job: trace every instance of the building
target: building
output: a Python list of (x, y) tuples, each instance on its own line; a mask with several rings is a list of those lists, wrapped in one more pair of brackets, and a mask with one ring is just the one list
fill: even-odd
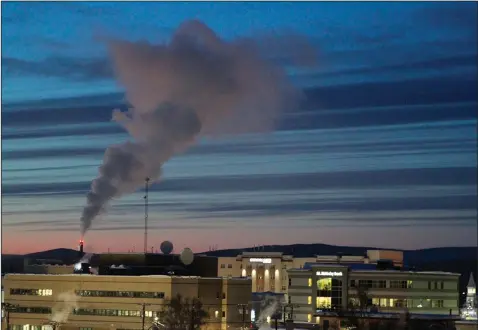
[(288, 269), (288, 302), (294, 306), (294, 320), (305, 322), (311, 322), (320, 323), (320, 313), (324, 311), (341, 309), (343, 310), (350, 309), (351, 304), (355, 306), (366, 305), (361, 307), (382, 312), (393, 312), (407, 310), (411, 313), (428, 314), (459, 315), (459, 300), (458, 283), (460, 274), (441, 272), (418, 272), (405, 270), (394, 267), (383, 267), (379, 264), (324, 264), (312, 263), (300, 268)]
[(478, 320), (477, 313), (477, 308), (478, 308), (477, 304), (478, 298), (477, 300), (476, 285), (473, 277), (473, 273), (471, 273), (470, 276), (467, 286), (466, 297), (465, 303), (461, 311), (462, 318), (466, 320)]
[(288, 275), (287, 270), (291, 269), (302, 268), (307, 263), (337, 264), (344, 263), (371, 264), (376, 264), (383, 260), (387, 260), (399, 267), (403, 265), (403, 251), (381, 250), (367, 250), (366, 254), (362, 256), (351, 256), (340, 254), (337, 255), (323, 256), (318, 255), (313, 257), (299, 258), (284, 254), (280, 252), (245, 252), (235, 257), (218, 257), (217, 268), (217, 276), (224, 277), (251, 277), (252, 281), (252, 292), (269, 292), (287, 294), (288, 290)]
[(160, 312), (168, 298), (181, 294), (185, 298), (199, 297), (209, 315), (203, 328), (207, 330), (226, 329), (231, 325), (243, 324), (239, 304), (247, 304), (250, 299), (251, 279), (185, 277), (160, 275), (140, 276), (109, 276), (82, 274), (56, 275), (21, 274), (7, 274), (4, 278), (5, 302), (13, 306), (9, 313), (9, 323), (12, 330), (46, 330), (45, 325), (53, 315), (60, 318), (71, 312), (67, 320), (60, 320), (62, 329), (88, 330), (105, 329), (142, 329), (143, 309), (146, 328), (150, 328), (155, 317), (160, 318)]
[(163, 275), (172, 274), (186, 276), (217, 277), (217, 258), (203, 255), (195, 255), (193, 262), (189, 265), (183, 265), (178, 254), (169, 254), (169, 255), (149, 253), (115, 253), (93, 254), (84, 256), (82, 251), (76, 259), (65, 262), (58, 260), (54, 260), (36, 259), (26, 260), (23, 272), (29, 274), (71, 274), (75, 263), (82, 262), (86, 263), (97, 271), (94, 272), (99, 275)]

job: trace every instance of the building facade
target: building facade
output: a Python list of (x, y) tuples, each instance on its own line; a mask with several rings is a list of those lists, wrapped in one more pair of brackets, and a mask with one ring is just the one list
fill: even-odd
[(314, 315), (323, 310), (346, 309), (352, 305), (356, 308), (360, 306), (373, 309), (381, 312), (394, 312), (407, 309), (410, 313), (459, 315), (459, 300), (458, 283), (460, 274), (441, 272), (419, 272), (390, 269), (378, 270), (376, 265), (352, 264), (308, 264), (305, 268), (288, 269), (289, 282), (288, 295), (288, 302), (294, 306), (294, 319), (303, 322), (320, 322), (320, 317), (315, 318)]
[(187, 277), (177, 277), (161, 275), (143, 276), (102, 276), (81, 274), (59, 275), (7, 274), (4, 279), (5, 301), (15, 307), (9, 313), (10, 330), (44, 330), (48, 328), (46, 324), (52, 319), (59, 320), (62, 329), (90, 330), (103, 329), (142, 329), (143, 311), (146, 328), (150, 328), (153, 321), (158, 319), (167, 299), (180, 294), (186, 298), (199, 298), (203, 305), (203, 309), (209, 314), (203, 329), (208, 330), (226, 330), (228, 326), (242, 323), (242, 316), (237, 306), (250, 301), (251, 279), (234, 279)]
[(235, 257), (219, 257), (217, 273), (219, 277), (250, 277), (252, 280), (252, 292), (269, 292), (287, 294), (288, 290), (288, 269), (303, 268), (305, 264), (310, 263), (335, 264), (345, 263), (368, 264), (376, 264), (380, 260), (390, 260), (395, 266), (403, 266), (403, 251), (381, 250), (369, 250), (362, 256), (330, 255), (326, 255), (304, 258), (298, 258), (291, 255), (285, 255), (280, 252), (245, 252)]

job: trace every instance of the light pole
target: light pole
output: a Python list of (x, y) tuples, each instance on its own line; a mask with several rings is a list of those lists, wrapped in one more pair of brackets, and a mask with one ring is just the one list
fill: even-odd
[(10, 312), (15, 311), (15, 310), (18, 306), (18, 305), (7, 303), (2, 303), (2, 310), (4, 314), (4, 318), (6, 323), (6, 329), (9, 330), (10, 322), (9, 318), (10, 316)]

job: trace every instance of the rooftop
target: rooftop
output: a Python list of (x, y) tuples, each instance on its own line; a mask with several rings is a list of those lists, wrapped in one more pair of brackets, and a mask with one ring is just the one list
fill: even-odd
[(85, 276), (89, 276), (93, 278), (102, 278), (111, 277), (116, 279), (119, 278), (129, 278), (127, 279), (136, 278), (140, 278), (173, 279), (200, 279), (211, 280), (215, 279), (232, 280), (241, 280), (245, 281), (250, 280), (250, 278), (238, 277), (223, 278), (221, 277), (210, 277), (190, 276), (168, 275), (140, 275), (136, 276), (124, 275), (106, 275), (84, 274), (79, 273), (65, 274), (31, 274), (11, 273), (5, 275), (4, 278), (7, 279), (10, 277), (19, 276), (32, 276), (39, 277), (37, 276), (52, 277), (66, 277)]
[(359, 272), (362, 273), (369, 272), (392, 273), (407, 273), (411, 274), (434, 275), (440, 275), (459, 276), (462, 274), (449, 272), (439, 271), (414, 271), (406, 268), (398, 269), (377, 269), (377, 264), (363, 264), (349, 263), (331, 264), (309, 263), (305, 263), (303, 268), (297, 268), (289, 269), (289, 271), (302, 271), (307, 272), (312, 270), (316, 268), (347, 268), (355, 273)]

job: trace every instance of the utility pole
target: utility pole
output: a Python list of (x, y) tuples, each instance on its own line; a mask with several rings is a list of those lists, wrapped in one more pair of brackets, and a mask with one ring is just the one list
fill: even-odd
[(146, 305), (144, 303), (142, 306), (142, 330), (146, 329), (145, 328), (145, 309)]
[(144, 253), (147, 254), (148, 250), (147, 240), (148, 220), (148, 196), (149, 182), (150, 178), (148, 177), (146, 178), (145, 179), (145, 194), (144, 198), (145, 202), (144, 209), (145, 207), (144, 222), (145, 220), (144, 229)]
[(15, 311), (15, 310), (18, 306), (18, 305), (7, 303), (2, 303), (2, 309), (4, 313), (4, 316), (6, 324), (6, 329), (9, 330), (10, 330), (10, 312)]
[(142, 306), (141, 309), (142, 324), (142, 328), (140, 329), (145, 330), (145, 319), (146, 315), (145, 314), (146, 310), (146, 306), (152, 305), (151, 304), (141, 303), (143, 304), (138, 304)]
[(238, 306), (242, 311), (242, 330), (246, 329), (245, 328), (245, 323), (246, 309), (248, 306), (248, 304), (238, 304)]

